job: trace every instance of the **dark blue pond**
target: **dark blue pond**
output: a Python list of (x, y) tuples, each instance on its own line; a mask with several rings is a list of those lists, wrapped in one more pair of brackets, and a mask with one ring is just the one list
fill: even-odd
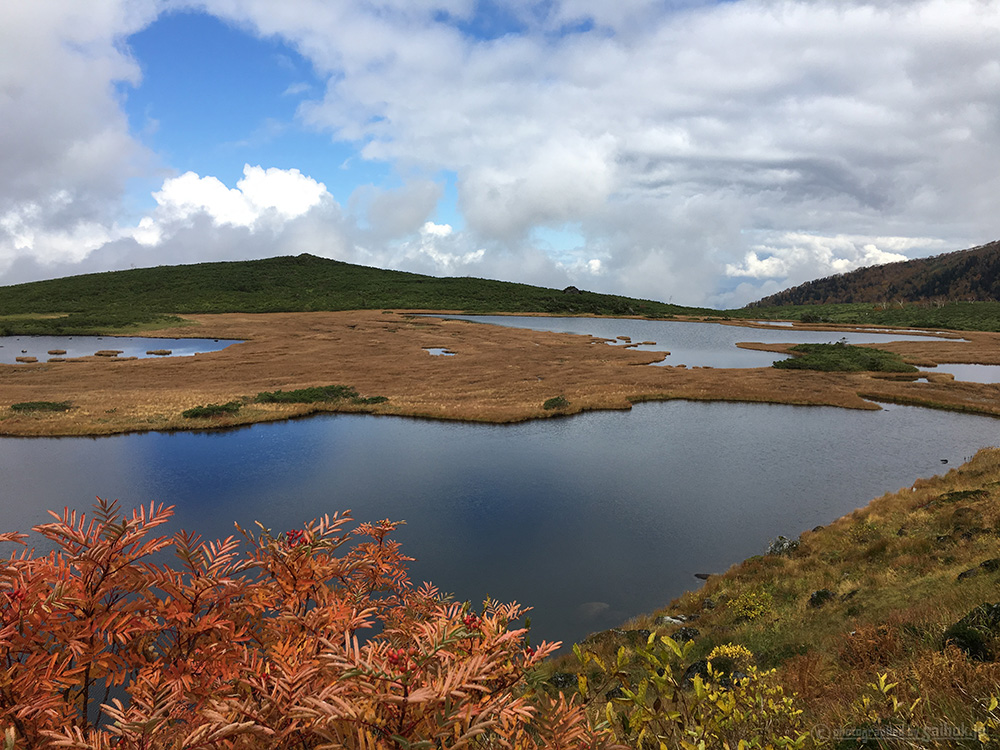
[(631, 412), (608, 412), (508, 426), (494, 426), (359, 415), (325, 416), (222, 433), (147, 433), (108, 438), (0, 439), (0, 528), (25, 530), (45, 520), (47, 508), (87, 508), (95, 496), (118, 498), (129, 504), (160, 502), (177, 505), (176, 524), (215, 537), (232, 534), (234, 520), (246, 526), (257, 520), (279, 532), (323, 513), (351, 509), (358, 520), (405, 519), (400, 533), (415, 581), (430, 580), (459, 598), (480, 601), (487, 596), (532, 605), (536, 638), (572, 640), (664, 605), (684, 590), (698, 585), (694, 573), (719, 571), (766, 548), (770, 539), (824, 524), (879, 495), (950, 468), (997, 439), (1000, 422), (981, 417), (895, 406), (876, 413), (816, 407), (670, 402), (637, 405)]

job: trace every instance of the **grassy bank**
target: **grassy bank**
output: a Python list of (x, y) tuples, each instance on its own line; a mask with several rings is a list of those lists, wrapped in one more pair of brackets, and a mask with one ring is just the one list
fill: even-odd
[[(576, 675), (584, 675), (584, 694), (593, 711), (605, 711), (610, 701), (613, 716), (633, 716), (639, 702), (635, 692), (645, 681), (648, 714), (665, 713), (672, 709), (660, 690), (661, 705), (655, 709), (656, 677), (650, 674), (651, 659), (666, 651), (678, 683), (704, 669), (712, 653), (717, 667), (755, 676), (755, 690), (781, 688), (781, 695), (795, 697), (776, 712), (760, 711), (760, 720), (773, 721), (772, 731), (804, 732), (803, 746), (862, 747), (981, 747), (974, 727), (1000, 721), (1000, 711), (991, 699), (1000, 692), (1000, 608), (984, 607), (1000, 600), (1000, 449), (984, 449), (961, 468), (873, 500), (867, 507), (792, 540), (776, 540), (767, 553), (747, 560), (674, 601), (666, 610), (635, 619), (621, 629), (599, 633), (581, 644), (581, 655), (595, 654), (585, 667), (572, 655), (551, 666), (555, 684), (580, 686)], [(647, 648), (649, 634), (670, 636), (685, 647), (675, 652), (659, 641)], [(748, 725), (745, 736), (772, 730)]]

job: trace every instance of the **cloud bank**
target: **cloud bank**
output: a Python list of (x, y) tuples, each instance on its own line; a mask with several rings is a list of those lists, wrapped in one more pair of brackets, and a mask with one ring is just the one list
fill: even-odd
[[(193, 3), (96, 0), (84, 11), (71, 2), (15, 2), (0, 9), (0, 103), (14, 115), (0, 130), (0, 282), (106, 268), (307, 252), (385, 267), (588, 288), (690, 304), (738, 305), (788, 285), (866, 265), (967, 247), (1000, 237), (1000, 173), (1000, 7), (980, 0), (659, 2), (574, 0), (483, 4), (471, 0), (336, 2), (325, 0), (209, 0)], [(351, 195), (332, 196), (310, 163), (282, 169), (251, 164), (231, 187), (209, 174), (169, 175), (169, 164), (129, 131), (115, 85), (141, 86), (141, 62), (129, 53), (128, 37), (171, 9), (212, 13), (260, 37), (280, 38), (311, 63), (327, 89), (299, 107), (296, 125), (353, 145), (359, 158), (390, 164), (399, 178), (396, 187), (358, 185)], [(136, 219), (121, 208), (130, 178), (163, 174), (152, 211)], [(436, 217), (439, 205), (453, 189), (458, 228)], [(538, 240), (540, 230), (573, 238), (559, 247)]]

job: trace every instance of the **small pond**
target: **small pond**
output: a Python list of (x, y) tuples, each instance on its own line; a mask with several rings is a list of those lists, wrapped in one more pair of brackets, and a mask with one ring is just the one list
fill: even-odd
[[(929, 337), (895, 332), (888, 334), (868, 331), (854, 332), (813, 331), (781, 327), (755, 328), (710, 323), (600, 318), (578, 318), (515, 316), (460, 316), (443, 315), (435, 316), (512, 327), (589, 335), (610, 339), (627, 336), (633, 344), (654, 340), (656, 345), (638, 345), (631, 348), (649, 351), (669, 351), (670, 355), (656, 365), (671, 366), (734, 368), (768, 367), (776, 360), (786, 358), (779, 354), (736, 348), (737, 342), (786, 343), (828, 343), (844, 339), (851, 344), (874, 343), (893, 341), (927, 341)], [(616, 341), (614, 345), (624, 345), (628, 342)]]
[(177, 339), (146, 337), (92, 336), (0, 336), (0, 364), (16, 364), (17, 357), (34, 357), (41, 363), (53, 358), (69, 358), (93, 356), (96, 352), (120, 350), (119, 358), (135, 357), (140, 358), (151, 358), (165, 356), (147, 353), (154, 351), (170, 351), (170, 356), (186, 356), (220, 350), (239, 342), (230, 340), (185, 338)]

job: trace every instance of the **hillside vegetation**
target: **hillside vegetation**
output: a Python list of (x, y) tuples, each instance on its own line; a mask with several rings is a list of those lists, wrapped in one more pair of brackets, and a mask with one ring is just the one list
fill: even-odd
[(858, 303), (885, 305), (916, 303), (938, 303), (1000, 300), (1000, 240), (977, 247), (931, 257), (869, 267), (808, 282), (761, 299), (749, 306), (766, 308), (789, 305), (816, 305)]
[[(591, 709), (611, 716), (617, 738), (636, 748), (641, 728), (682, 745), (691, 706), (699, 694), (691, 679), (713, 666), (717, 681), (738, 683), (734, 695), (723, 695), (720, 703), (740, 739), (758, 741), (752, 747), (915, 748), (994, 748), (1000, 720), (1000, 622), (998, 536), (1000, 532), (1000, 449), (983, 449), (964, 467), (876, 499), (864, 508), (792, 541), (779, 536), (764, 554), (746, 560), (675, 601), (665, 611), (637, 619), (622, 628), (599, 633), (580, 644), (578, 654), (550, 664), (550, 682), (579, 688)], [(801, 740), (801, 744), (780, 742), (784, 735)]]
[[(399, 309), (456, 310), (472, 313), (525, 312), (564, 314), (639, 315), (654, 317), (711, 312), (645, 300), (569, 289), (563, 290), (469, 277), (442, 278), (366, 267), (305, 254), (261, 260), (207, 263), (97, 273), (15, 285), (0, 289), (0, 328), (7, 333), (76, 333), (126, 327), (151, 327), (177, 321), (170, 317), (181, 314), (239, 312), (258, 313), (394, 308)], [(38, 318), (58, 312), (60, 317)]]
[(756, 307), (751, 307), (729, 313), (734, 317), (800, 321), (804, 323), (823, 324), (897, 326), (915, 328), (990, 331), (1000, 331), (1000, 302), (981, 301), (983, 302), (918, 303), (886, 305), (866, 303), (814, 304)]
[[(534, 313), (568, 315), (638, 316), (660, 319), (683, 315), (714, 319), (774, 319), (818, 323), (878, 325), (965, 330), (1000, 331), (1000, 301), (913, 302), (823, 302), (810, 298), (803, 304), (792, 304), (793, 292), (829, 283), (844, 284), (853, 274), (812, 282), (737, 310), (712, 310), (578, 290), (572, 287), (563, 290), (472, 277), (438, 277), (367, 267), (304, 254), (260, 260), (206, 263), (106, 272), (0, 287), (0, 335), (123, 333), (176, 325), (183, 314), (303, 312), (378, 309), (445, 310), (479, 314), (498, 313)], [(866, 269), (854, 273), (888, 274), (892, 268), (933, 262), (946, 269), (953, 281), (967, 271), (973, 280), (953, 287), (983, 287), (973, 279), (986, 276), (984, 261), (1000, 242), (975, 249), (924, 260)], [(968, 261), (963, 267), (951, 256), (960, 256)]]

